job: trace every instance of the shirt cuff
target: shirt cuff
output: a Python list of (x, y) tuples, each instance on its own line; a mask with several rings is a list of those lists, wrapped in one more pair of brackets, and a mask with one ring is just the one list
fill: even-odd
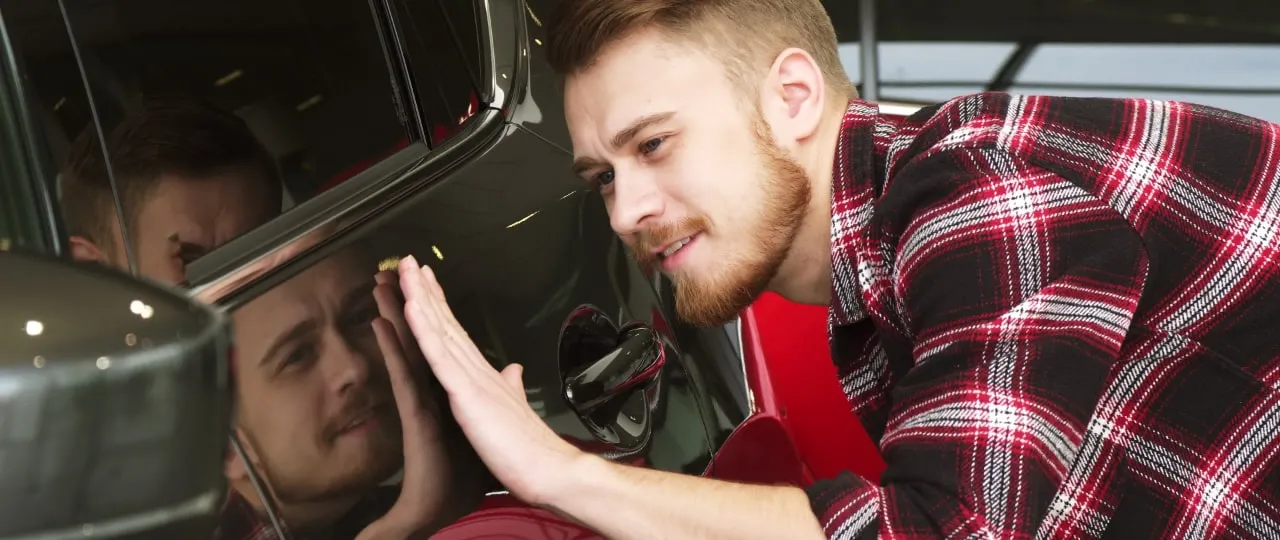
[(811, 508), (828, 538), (876, 538), (878, 526), (880, 490), (878, 486), (855, 474), (848, 472), (843, 472), (835, 478), (819, 480), (805, 489), (810, 501)]

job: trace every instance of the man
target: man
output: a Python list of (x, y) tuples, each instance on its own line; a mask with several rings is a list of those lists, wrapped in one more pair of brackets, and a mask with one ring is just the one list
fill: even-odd
[[(235, 420), (237, 436), (270, 492), (274, 509), (292, 538), (354, 538), (373, 523), (362, 539), (422, 537), (466, 513), (484, 493), (483, 472), (461, 433), (442, 413), (431, 385), (410, 384), (393, 392), (389, 371), (403, 375), (403, 381), (420, 381), (426, 374), (395, 371), (404, 364), (402, 336), (407, 336), (395, 272), (365, 272), (373, 265), (354, 248), (341, 251), (250, 302), (233, 313), (237, 345), (234, 374), (237, 389)], [(227, 540), (276, 538), (262, 498), (254, 487), (244, 463), (230, 452), (225, 467), (233, 495), (223, 510), (217, 538)], [(403, 487), (385, 483), (403, 469)], [(419, 370), (426, 367), (419, 355), (409, 357)], [(395, 525), (395, 535), (385, 531)]]
[[(92, 125), (74, 141), (61, 176), (60, 196), (74, 258), (129, 269), (129, 254), (134, 257), (139, 275), (168, 284), (186, 284), (186, 265), (210, 250), (270, 220), (281, 212), (282, 187), (273, 160), (241, 119), (198, 102), (185, 100), (154, 100), (113, 128), (102, 145)], [(119, 193), (126, 227), (122, 229), (112, 189), (113, 179)], [(110, 163), (103, 162), (104, 145)]]
[(431, 273), (408, 260), (400, 267), (410, 324), (477, 452), (513, 494), (586, 523), (611, 538), (1028, 537), (1055, 538), (1230, 537), (1275, 538), (1280, 532), (1280, 272), (1280, 126), (1223, 111), (1174, 102), (979, 95), (961, 98), (895, 121), (856, 97), (839, 65), (833, 28), (818, 0), (565, 0), (549, 29), (548, 55), (565, 78), (565, 107), (579, 173), (602, 190), (615, 230), (642, 260), (660, 267), (676, 281), (679, 314), (701, 324), (724, 322), (766, 289), (798, 302), (830, 305), (831, 345), (851, 406), (881, 448), (888, 467), (879, 481), (847, 474), (807, 488), (744, 485), (621, 466), (570, 449), (541, 424), (523, 401), (518, 368), (494, 372), (456, 324)]

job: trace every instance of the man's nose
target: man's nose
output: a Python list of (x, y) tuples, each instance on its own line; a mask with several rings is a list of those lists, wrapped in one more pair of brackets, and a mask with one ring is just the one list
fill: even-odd
[(609, 206), (611, 227), (617, 234), (625, 239), (647, 228), (650, 221), (658, 221), (665, 210), (665, 200), (661, 190), (652, 175), (641, 173), (632, 173), (625, 176), (619, 174), (614, 184), (613, 194)]
[(365, 386), (369, 382), (370, 372), (370, 359), (364, 354), (347, 339), (343, 338), (333, 339), (333, 343), (328, 349), (325, 360), (327, 377), (333, 390), (338, 393), (342, 393)]

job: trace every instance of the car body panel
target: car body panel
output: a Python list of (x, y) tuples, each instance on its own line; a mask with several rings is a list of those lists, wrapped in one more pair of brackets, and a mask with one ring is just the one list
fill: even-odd
[[(556, 432), (584, 449), (624, 463), (727, 480), (806, 484), (827, 468), (805, 458), (804, 441), (816, 438), (818, 421), (791, 420), (789, 414), (804, 408), (770, 382), (790, 367), (806, 366), (790, 357), (776, 364), (759, 351), (775, 346), (754, 327), (743, 325), (749, 343), (733, 344), (736, 327), (703, 329), (690, 326), (676, 319), (671, 283), (639, 268), (611, 229), (603, 201), (571, 172), (572, 155), (557, 80), (540, 51), (544, 37), (539, 13), (549, 13), (553, 2), (478, 0), (474, 7), (479, 27), (480, 60), (472, 93), (456, 123), (433, 124), (420, 117), (422, 140), (412, 133), (353, 168), (340, 172), (281, 216), (226, 243), (187, 266), (193, 295), (224, 308), (232, 319), (310, 272), (355, 249), (363, 254), (361, 271), (369, 275), (410, 253), (435, 270), (459, 319), (485, 356), (498, 368), (517, 361), (524, 365), (529, 402)], [(563, 396), (566, 365), (558, 346), (567, 320), (586, 305), (596, 309), (617, 326), (644, 324), (661, 337), (665, 362), (655, 382), (645, 388), (647, 442), (639, 451), (624, 450), (596, 437)], [(488, 531), (528, 538), (572, 537), (585, 531), (540, 509), (520, 509), (518, 502), (488, 496), (480, 508), (441, 534)], [(415, 58), (398, 43), (384, 43), (393, 82), (390, 92), (427, 89), (411, 84)], [(388, 39), (403, 30), (387, 3), (374, 3), (381, 39)], [(95, 18), (71, 5), (72, 27), (92, 33)], [(24, 14), (56, 29), (57, 9), (47, 6)], [(90, 85), (95, 100), (124, 90), (99, 81)], [(467, 489), (491, 489), (491, 483), (480, 478)], [(77, 38), (49, 35), (42, 44)], [(401, 114), (412, 114), (403, 97), (398, 97)], [(62, 80), (75, 71), (64, 69)]]

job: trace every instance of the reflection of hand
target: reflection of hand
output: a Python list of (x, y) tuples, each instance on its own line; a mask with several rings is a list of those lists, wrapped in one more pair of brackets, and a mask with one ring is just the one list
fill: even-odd
[(404, 471), (399, 498), (387, 514), (366, 528), (358, 540), (404, 539), (426, 534), (433, 526), (432, 520), (443, 506), (451, 488), (449, 478), (450, 465), (437, 422), (439, 409), (431, 398), (422, 396), (425, 363), (418, 348), (413, 344), (412, 335), (403, 315), (403, 304), (399, 297), (398, 275), (391, 270), (377, 273), (374, 294), (381, 316), (373, 322), (373, 327), (381, 350), (385, 359), (402, 425), (404, 444)]
[(471, 444), (490, 470), (512, 494), (532, 504), (543, 504), (545, 494), (554, 489), (560, 475), (585, 454), (555, 434), (528, 404), (521, 379), (522, 369), (517, 363), (509, 366), (500, 373), (491, 366), (454, 317), (431, 270), (418, 264), (412, 256), (400, 261), (401, 288), (407, 301), (405, 308), (406, 319), (432, 371), (447, 392), (453, 414)]

